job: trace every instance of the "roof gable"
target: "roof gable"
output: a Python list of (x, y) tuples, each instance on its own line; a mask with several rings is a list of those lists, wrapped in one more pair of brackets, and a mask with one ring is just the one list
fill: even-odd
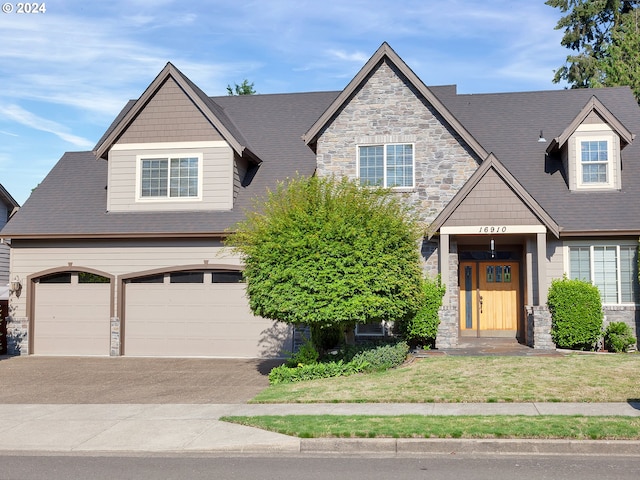
[(15, 208), (19, 208), (19, 204), (17, 202), (5, 188), (0, 184), (0, 199), (8, 208), (9, 212), (12, 212)]
[(94, 154), (99, 158), (105, 158), (109, 150), (117, 140), (126, 130), (170, 78), (176, 83), (194, 105), (229, 144), (238, 155), (246, 155), (260, 161), (253, 153), (246, 140), (225, 113), (223, 109), (210, 99), (206, 94), (175, 67), (171, 63), (167, 64), (139, 98), (126, 107), (122, 114), (106, 134), (100, 140), (94, 149)]
[(313, 144), (317, 139), (323, 129), (346, 103), (348, 103), (355, 93), (372, 73), (382, 62), (387, 61), (393, 64), (407, 79), (411, 84), (432, 106), (481, 159), (487, 158), (488, 153), (480, 144), (464, 127), (456, 118), (395, 52), (385, 41), (364, 66), (306, 133), (302, 138), (307, 145)]
[(514, 194), (521, 203), (544, 225), (557, 237), (559, 237), (559, 225), (542, 208), (534, 198), (530, 195), (493, 154), (490, 154), (462, 188), (458, 192), (451, 201), (440, 213), (429, 227), (428, 232), (428, 237), (431, 238), (452, 216), (456, 211), (471, 194), (489, 176), (489, 172), (494, 172)]
[(562, 147), (578, 128), (587, 118), (593, 112), (597, 113), (620, 137), (622, 146), (630, 144), (636, 135), (631, 133), (594, 94), (576, 116), (560, 135), (553, 139), (547, 149), (547, 154), (555, 150)]

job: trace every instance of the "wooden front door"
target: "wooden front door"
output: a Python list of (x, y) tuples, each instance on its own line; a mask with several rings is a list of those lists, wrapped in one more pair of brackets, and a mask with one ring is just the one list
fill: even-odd
[(460, 328), (462, 336), (482, 336), (486, 337), (515, 336), (517, 329), (520, 312), (520, 292), (519, 263), (512, 261), (462, 261), (460, 265)]

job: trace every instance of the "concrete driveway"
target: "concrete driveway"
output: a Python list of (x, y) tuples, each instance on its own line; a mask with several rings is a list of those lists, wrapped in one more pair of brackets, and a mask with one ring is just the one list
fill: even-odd
[(283, 361), (273, 360), (143, 358), (114, 357), (110, 358), (80, 357), (47, 357), (26, 356), (22, 357), (0, 357), (0, 404), (216, 404), (245, 403), (268, 385), (268, 371)]

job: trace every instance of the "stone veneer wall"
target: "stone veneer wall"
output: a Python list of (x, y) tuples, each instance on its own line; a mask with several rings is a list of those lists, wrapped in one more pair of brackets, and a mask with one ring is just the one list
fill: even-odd
[(321, 133), (317, 143), (317, 175), (332, 175), (354, 179), (358, 178), (357, 163), (357, 146), (390, 143), (413, 143), (415, 162), (415, 188), (398, 190), (416, 212), (423, 223), (429, 224), (448, 203), (478, 167), (479, 161), (462, 140), (444, 121), (431, 105), (422, 100), (418, 93), (394, 66), (382, 63), (372, 73), (362, 86)]
[[(414, 143), (415, 189), (398, 189), (398, 193), (411, 207), (425, 226), (432, 222), (476, 170), (480, 161), (430, 104), (426, 103), (417, 91), (394, 66), (383, 62), (374, 70), (361, 87), (321, 133), (316, 146), (317, 160), (317, 174), (322, 176), (332, 175), (354, 179), (358, 178), (357, 147), (363, 145), (390, 143)], [(440, 312), (441, 322), (436, 343), (439, 348), (456, 347), (458, 342), (458, 332), (457, 245), (451, 241), (449, 261), (449, 281), (447, 300)], [(438, 242), (425, 240), (421, 246), (424, 272), (433, 277), (439, 272), (438, 251)]]
[(551, 330), (552, 320), (550, 310), (545, 306), (531, 306), (527, 308), (527, 344), (535, 349), (555, 349), (556, 347), (551, 336)]

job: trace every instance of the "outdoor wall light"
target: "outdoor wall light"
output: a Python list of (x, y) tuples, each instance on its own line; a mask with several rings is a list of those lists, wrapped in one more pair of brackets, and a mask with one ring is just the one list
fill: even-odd
[(20, 293), (22, 289), (22, 284), (18, 276), (16, 275), (12, 281), (10, 283), (10, 291), (20, 297)]
[(496, 257), (495, 246), (495, 242), (493, 238), (490, 241), (490, 254), (492, 259)]
[(543, 131), (541, 130), (540, 129), (540, 133), (538, 141), (540, 143), (546, 143), (546, 140), (543, 135)]

